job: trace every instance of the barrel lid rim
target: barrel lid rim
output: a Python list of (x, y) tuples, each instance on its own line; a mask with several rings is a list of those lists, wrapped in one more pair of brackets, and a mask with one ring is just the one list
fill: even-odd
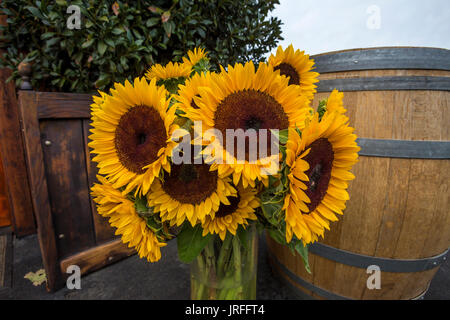
[(446, 48), (435, 47), (419, 46), (381, 46), (377, 47), (354, 48), (353, 48), (341, 50), (338, 50), (327, 52), (316, 54), (309, 56), (313, 59), (317, 57), (319, 57), (336, 54), (350, 52), (362, 51), (383, 50), (400, 49), (398, 50), (409, 49), (428, 49), (439, 50), (445, 52), (449, 52), (450, 54), (450, 49)]

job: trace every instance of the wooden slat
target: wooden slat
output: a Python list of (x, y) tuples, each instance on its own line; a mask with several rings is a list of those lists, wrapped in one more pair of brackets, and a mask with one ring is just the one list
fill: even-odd
[(37, 101), (38, 119), (50, 119), (67, 118), (86, 119), (90, 118), (90, 106), (93, 102), (91, 94), (56, 93), (44, 92), (40, 92), (36, 93)]
[(45, 175), (44, 158), (41, 145), (39, 126), (37, 115), (37, 106), (34, 92), (19, 91), (19, 104), (20, 114), (23, 126), (23, 130), (30, 183), (33, 205), (35, 209), (35, 213), (38, 226), (38, 235), (44, 267), (47, 275), (47, 289), (51, 291), (58, 287), (61, 283), (58, 261), (58, 255), (55, 235), (48, 192), (47, 181)]
[[(99, 244), (110, 241), (116, 237), (114, 234), (114, 229), (108, 224), (108, 219), (104, 217), (97, 213), (96, 205), (92, 199), (89, 194), (90, 199), (91, 209), (94, 224), (95, 232), (96, 243)], [(89, 152), (88, 141), (89, 131), (90, 127), (89, 120), (83, 120), (84, 144), (86, 157), (86, 161), (87, 175), (89, 187), (92, 187), (95, 182), (98, 182), (96, 177), (98, 170), (95, 163), (91, 160), (94, 156)]]
[[(5, 180), (4, 170), (2, 162), (0, 156), (0, 227), (10, 226), (11, 224), (10, 207), (9, 203), (9, 199), (6, 181)], [(1, 152), (0, 155), (1, 157)]]
[(64, 259), (60, 263), (60, 269), (63, 274), (66, 273), (67, 268), (71, 265), (76, 265), (80, 267), (81, 274), (85, 274), (99, 269), (109, 264), (134, 254), (136, 251), (122, 243), (120, 239), (117, 239), (103, 244)]
[(12, 74), (8, 69), (0, 69), (0, 151), (4, 167), (4, 172), (6, 184), (9, 194), (9, 205), (11, 210), (15, 234), (18, 236), (25, 236), (36, 232), (36, 228), (31, 201), (31, 198), (24, 151), (24, 146), (22, 142), (19, 116), (18, 103), (15, 91), (14, 82), (6, 83), (6, 79)]
[(89, 196), (89, 189), (84, 148), (82, 121), (74, 119), (66, 119), (62, 120), (40, 121), (40, 130), (46, 174), (55, 231), (58, 238), (58, 257), (63, 258), (89, 248), (95, 245), (94, 231)]

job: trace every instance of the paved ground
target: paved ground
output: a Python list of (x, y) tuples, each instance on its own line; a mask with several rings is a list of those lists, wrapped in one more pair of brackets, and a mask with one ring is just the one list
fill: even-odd
[[(36, 236), (29, 236), (21, 239), (15, 239), (14, 246), (14, 258), (13, 289), (0, 291), (0, 299), (43, 299), (47, 300), (58, 299), (189, 299), (189, 266), (178, 261), (176, 243), (172, 242), (165, 248), (162, 260), (154, 264), (150, 264), (143, 260), (139, 259), (136, 255), (121, 261), (111, 266), (83, 277), (81, 282), (82, 290), (76, 290), (62, 289), (53, 294), (46, 293), (45, 285), (35, 286), (23, 276), (32, 270), (34, 272), (42, 268), (42, 265), (38, 243)], [(289, 288), (274, 277), (267, 261), (267, 253), (264, 239), (261, 238), (259, 249), (259, 256), (257, 294), (258, 299), (269, 300), (292, 299), (293, 295)], [(425, 299), (450, 299), (450, 258), (441, 268), (432, 283)]]

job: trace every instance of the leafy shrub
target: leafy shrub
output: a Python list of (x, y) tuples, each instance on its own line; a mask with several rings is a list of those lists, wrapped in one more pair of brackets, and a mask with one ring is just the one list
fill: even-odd
[[(8, 26), (1, 26), (0, 47), (6, 50), (0, 61), (0, 67), (8, 67), (14, 70), (12, 77), (18, 85), (21, 81), (17, 71), (18, 64), (22, 61), (32, 62), (32, 76), (33, 88), (43, 90), (81, 92), (91, 92), (97, 89), (105, 90), (115, 82), (122, 82), (127, 79), (142, 75), (152, 63), (165, 63), (171, 60), (179, 62), (187, 50), (200, 46), (209, 51), (212, 65), (216, 67), (220, 64), (225, 65), (250, 60), (259, 61), (272, 49), (281, 38), (281, 20), (268, 16), (279, 0), (163, 0), (149, 1), (145, 0), (125, 1), (87, 0), (70, 1), (62, 0), (51, 1), (11, 0), (1, 0), (0, 9), (7, 17)], [(71, 29), (67, 28), (67, 21), (73, 12), (67, 12), (69, 5), (78, 5), (81, 12), (81, 29)]]

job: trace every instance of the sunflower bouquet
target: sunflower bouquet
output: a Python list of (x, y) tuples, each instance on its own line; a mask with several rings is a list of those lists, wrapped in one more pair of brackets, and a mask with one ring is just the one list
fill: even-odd
[(99, 214), (107, 218), (125, 244), (135, 248), (140, 257), (156, 263), (161, 257), (161, 248), (176, 237), (180, 261), (191, 263), (191, 298), (196, 299), (252, 299), (256, 298), (257, 230), (266, 230), (271, 237), (301, 255), (308, 270), (308, 245), (318, 240), (343, 211), (349, 196), (346, 190), (354, 177), (350, 170), (358, 160), (358, 147), (343, 104), (343, 94), (334, 90), (327, 100), (320, 101), (316, 110), (311, 107), (319, 74), (313, 71), (314, 61), (301, 51), (290, 46), (284, 50), (281, 46), (267, 61), (255, 65), (252, 61), (220, 68), (219, 72), (211, 72), (207, 52), (199, 48), (189, 51), (183, 61), (151, 66), (144, 77), (122, 84), (117, 83), (108, 93), (100, 92), (91, 106), (92, 126), (89, 145), (99, 168), (98, 181), (91, 190)]

